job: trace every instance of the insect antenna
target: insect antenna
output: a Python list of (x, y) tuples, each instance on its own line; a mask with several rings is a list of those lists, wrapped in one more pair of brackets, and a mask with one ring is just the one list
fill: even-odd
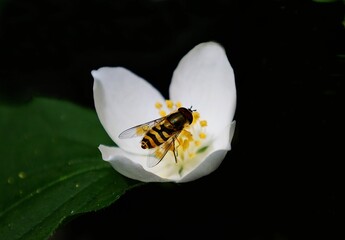
[(190, 110), (191, 112), (198, 111), (195, 109), (191, 109), (194, 107), (192, 106), (189, 108), (187, 109)]

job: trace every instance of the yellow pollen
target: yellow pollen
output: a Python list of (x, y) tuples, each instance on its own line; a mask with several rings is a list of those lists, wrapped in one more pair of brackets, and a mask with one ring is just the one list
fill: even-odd
[(192, 113), (193, 117), (193, 123), (191, 124), (195, 124), (198, 120), (200, 118), (200, 114), (197, 112), (195, 111)]
[(136, 134), (140, 136), (141, 135), (142, 135), (146, 132), (144, 128), (140, 127), (139, 126), (136, 130)]
[(184, 151), (189, 148), (189, 140), (184, 140), (182, 146)]
[(207, 125), (207, 121), (205, 120), (201, 120), (200, 123), (201, 128), (202, 127), (206, 127)]
[(189, 152), (188, 155), (189, 159), (193, 159), (195, 157), (195, 153), (193, 152)]
[(202, 132), (201, 133), (200, 131), (199, 136), (201, 139), (205, 139), (206, 138), (206, 134)]
[(197, 147), (201, 145), (201, 141), (197, 140), (194, 141), (195, 146), (197, 146)]
[(169, 109), (173, 108), (174, 104), (173, 105), (173, 101), (169, 100), (166, 100), (166, 105)]
[(165, 117), (166, 116), (166, 112), (164, 110), (160, 110), (159, 112), (160, 116)]
[(162, 108), (162, 104), (160, 102), (156, 102), (155, 107), (158, 109)]
[(200, 116), (199, 112), (195, 111), (191, 114), (193, 114), (193, 118), (198, 119), (200, 118)]
[(178, 108), (182, 107), (182, 103), (179, 101), (177, 102), (176, 102), (175, 106)]
[(183, 130), (181, 134), (182, 136), (187, 138), (189, 141), (193, 141), (193, 136), (189, 131), (185, 130)]

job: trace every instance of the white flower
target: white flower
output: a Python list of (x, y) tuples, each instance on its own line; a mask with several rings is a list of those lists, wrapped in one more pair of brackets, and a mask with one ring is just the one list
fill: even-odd
[[(104, 128), (118, 147), (100, 145), (99, 148), (105, 161), (109, 161), (113, 168), (127, 177), (145, 182), (163, 182), (167, 181), (180, 182), (186, 182), (194, 180), (213, 172), (220, 164), (231, 147), (231, 141), (235, 126), (232, 122), (236, 106), (236, 91), (233, 71), (224, 50), (218, 43), (212, 42), (199, 44), (183, 57), (174, 72), (169, 91), (170, 99), (166, 101), (160, 93), (148, 82), (122, 67), (104, 67), (91, 72), (94, 79), (94, 98), (97, 114)], [(141, 138), (120, 139), (118, 134), (129, 128), (155, 119), (176, 109), (181, 106), (188, 108), (192, 106), (198, 111), (193, 114), (194, 122), (186, 129), (191, 135), (181, 133), (177, 145), (178, 155), (176, 164), (173, 152), (169, 151), (158, 165), (148, 168), (146, 162), (148, 158), (149, 150), (141, 148), (140, 142)]]

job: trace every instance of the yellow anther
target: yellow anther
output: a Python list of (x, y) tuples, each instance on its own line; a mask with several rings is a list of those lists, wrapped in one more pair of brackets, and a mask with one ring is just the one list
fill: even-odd
[(199, 120), (200, 116), (201, 115), (197, 112), (195, 110), (192, 114), (193, 116), (193, 120), (192, 124), (194, 124)]
[(165, 117), (166, 116), (166, 112), (164, 110), (160, 110), (159, 112), (160, 116)]
[(202, 132), (201, 133), (200, 131), (199, 136), (201, 139), (205, 139), (206, 138), (206, 134)]
[(183, 150), (185, 150), (189, 148), (189, 140), (184, 140), (182, 146)]
[(136, 130), (136, 134), (140, 136), (140, 135), (144, 135), (146, 131), (145, 130), (144, 128), (140, 127), (139, 126)]
[(176, 102), (175, 106), (178, 108), (182, 107), (182, 103), (179, 101), (177, 102)]
[(189, 152), (188, 155), (189, 159), (193, 159), (195, 156), (195, 152)]
[(162, 108), (162, 104), (160, 102), (156, 102), (155, 107), (158, 109)]
[(201, 120), (200, 123), (201, 128), (202, 127), (206, 127), (207, 125), (207, 121), (205, 120)]
[(174, 103), (173, 105), (173, 101), (169, 100), (166, 100), (166, 104), (167, 108), (171, 109), (172, 107), (173, 109)]
[(195, 146), (197, 146), (197, 147), (201, 145), (201, 141), (197, 140), (194, 141)]
[(192, 115), (193, 113), (193, 119), (197, 120), (201, 117), (200, 116), (199, 112), (195, 111), (193, 111)]
[(183, 130), (182, 132), (182, 136), (186, 137), (189, 141), (193, 141), (193, 137), (191, 133), (188, 131), (187, 130)]

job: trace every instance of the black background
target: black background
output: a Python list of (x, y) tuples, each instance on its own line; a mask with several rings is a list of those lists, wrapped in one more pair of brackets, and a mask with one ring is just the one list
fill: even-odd
[(121, 0), (78, 1), (56, 0), (37, 1), (17, 0), (7, 0), (0, 15), (0, 100), (11, 102), (23, 102), (37, 96), (43, 96), (69, 100), (93, 109), (91, 70), (104, 66), (124, 66), (150, 82), (167, 97), (171, 75), (179, 60), (198, 43), (212, 40), (223, 44), (234, 69), (238, 96), (238, 102), (236, 114), (237, 126), (232, 148), (218, 170), (208, 176), (191, 183), (181, 184), (150, 184), (131, 190), (110, 207), (94, 213), (85, 214), (70, 221), (58, 230), (52, 239), (115, 239), (120, 234), (137, 239), (162, 238), (181, 239), (185, 238), (244, 239), (344, 239), (344, 170), (340, 165), (345, 158), (340, 149), (343, 138), (340, 127), (343, 123), (340, 116), (345, 111), (341, 98), (344, 93), (344, 6), (341, 1), (333, 3), (315, 3), (311, 1), (225, 1)]

